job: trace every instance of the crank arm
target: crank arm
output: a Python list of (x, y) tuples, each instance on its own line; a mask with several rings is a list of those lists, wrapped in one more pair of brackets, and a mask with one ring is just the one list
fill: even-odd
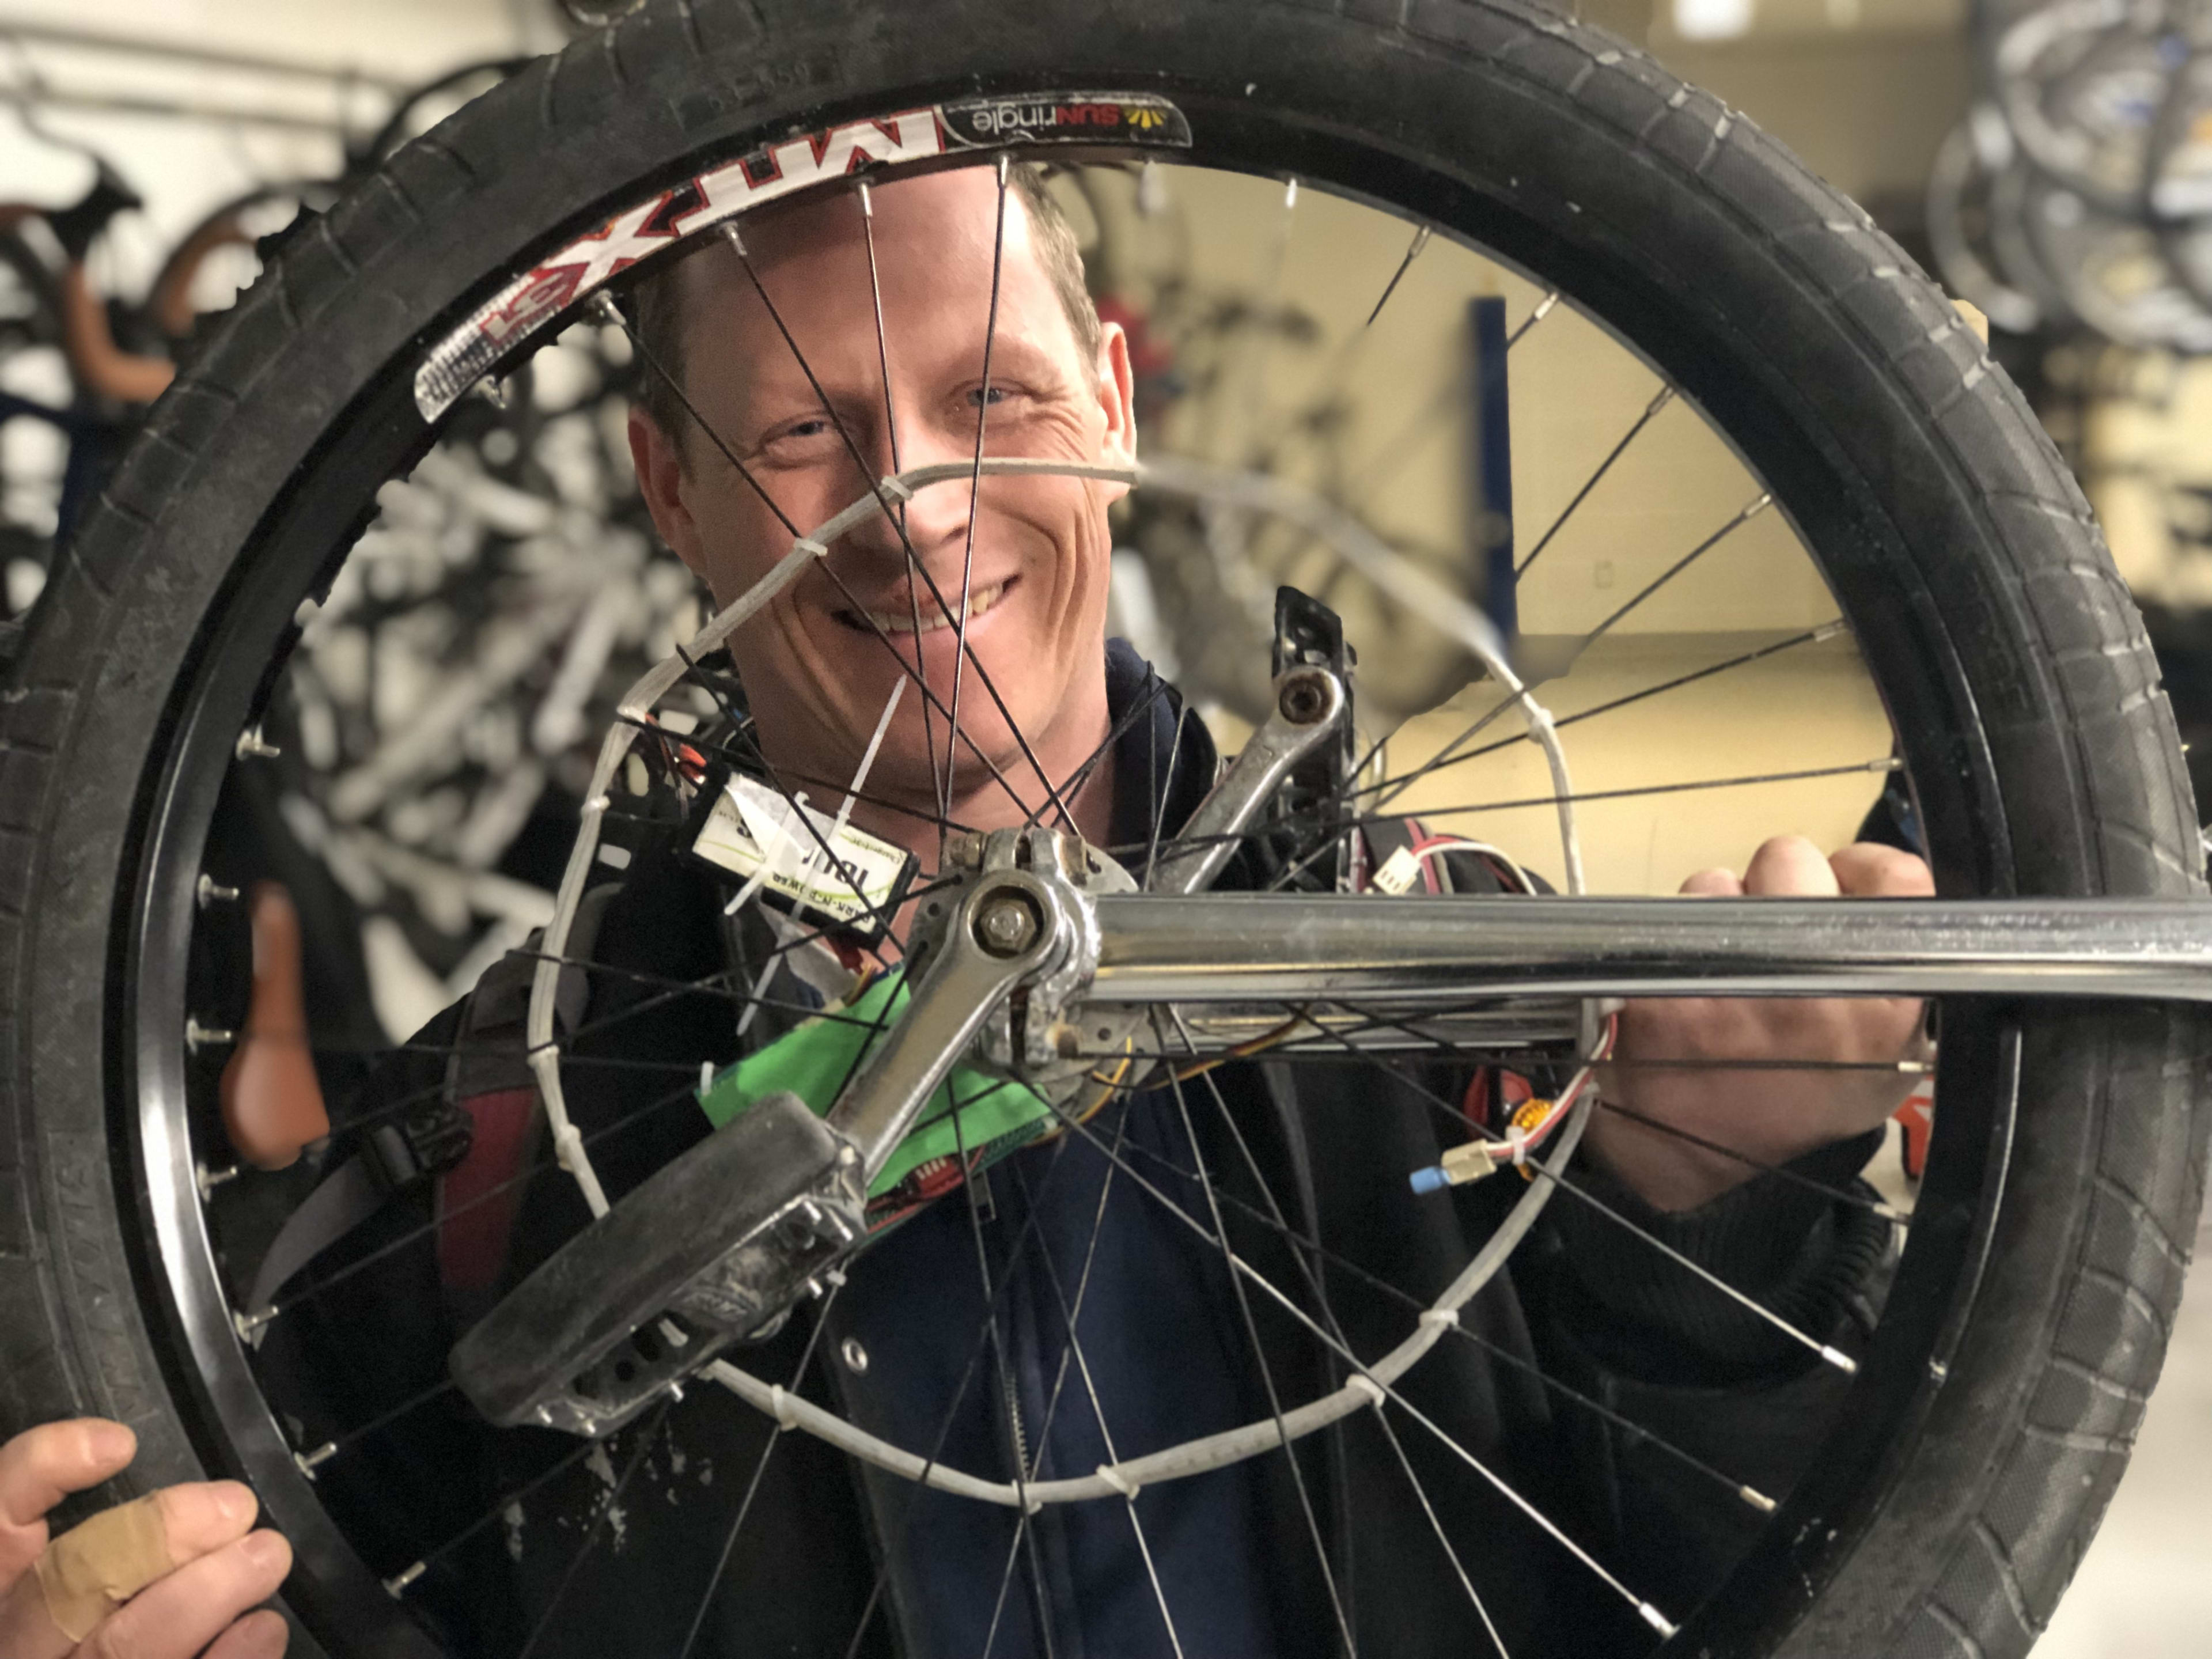
[(1885, 996), (1961, 994), (2212, 1000), (2212, 902), (2203, 898), (1940, 900), (1436, 896), (1401, 901), (1359, 895), (1209, 895), (1102, 896), (1095, 901), (1100, 957), (1083, 1000), (1090, 1004), (1344, 1002), (1398, 1012), (1502, 996)]
[(1206, 889), (1237, 850), (1238, 836), (1301, 760), (1329, 735), (1344, 714), (1346, 701), (1343, 682), (1326, 668), (1303, 666), (1286, 670), (1274, 683), (1275, 707), (1177, 834), (1178, 848), (1159, 857), (1146, 886), (1154, 894), (1194, 894)]
[(1053, 967), (1065, 955), (1069, 919), (1062, 900), (1047, 883), (1019, 869), (992, 869), (959, 896), (948, 924), (922, 963), (925, 969), (908, 1006), (877, 1043), (830, 1114), (829, 1122), (857, 1148), (866, 1181), (873, 1181), (907, 1134), (931, 1096), (1022, 980)]

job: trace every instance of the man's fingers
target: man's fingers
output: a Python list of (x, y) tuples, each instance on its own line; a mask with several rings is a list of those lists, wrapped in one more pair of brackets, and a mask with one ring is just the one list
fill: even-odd
[(180, 1485), (161, 1490), (157, 1495), (165, 1525), (167, 1544), (173, 1565), (180, 1565), (240, 1539), (250, 1529), (258, 1511), (258, 1501), (250, 1489), (235, 1480)]
[(136, 1436), (124, 1425), (97, 1419), (79, 1419), (48, 1424), (29, 1430), (0, 1446), (0, 1527), (23, 1526), (41, 1520), (66, 1494), (89, 1488), (120, 1471), (136, 1453)]
[(45, 1516), (65, 1494), (93, 1486), (120, 1471), (135, 1454), (136, 1437), (123, 1425), (96, 1419), (81, 1419), (47, 1424), (26, 1431), (0, 1445), (0, 1591), (27, 1571), (46, 1547), (49, 1535)]
[(250, 1528), (258, 1506), (252, 1493), (240, 1483), (226, 1481), (179, 1486), (107, 1511), (62, 1535), (0, 1602), (0, 1652), (13, 1659), (61, 1659), (123, 1603), (182, 1566), (238, 1541)]
[(277, 1659), (285, 1650), (289, 1639), (289, 1629), (283, 1616), (273, 1610), (263, 1609), (241, 1619), (209, 1649), (202, 1659)]
[(1680, 891), (1685, 895), (1726, 896), (1740, 896), (1742, 891), (1742, 884), (1734, 872), (1725, 868), (1712, 868), (1693, 874), (1683, 882)]
[(155, 1583), (97, 1626), (79, 1650), (81, 1659), (193, 1659), (246, 1611), (273, 1595), (290, 1568), (290, 1546), (278, 1534), (264, 1530), (252, 1533), (181, 1567)]
[(1838, 873), (1815, 843), (1801, 836), (1771, 838), (1758, 849), (1746, 873), (1743, 890), (1748, 895), (1826, 897), (1838, 896), (1840, 890)]
[(1881, 844), (1861, 842), (1838, 850), (1829, 861), (1844, 894), (1856, 896), (1934, 896), (1935, 886), (1931, 871), (1923, 860), (1909, 853)]

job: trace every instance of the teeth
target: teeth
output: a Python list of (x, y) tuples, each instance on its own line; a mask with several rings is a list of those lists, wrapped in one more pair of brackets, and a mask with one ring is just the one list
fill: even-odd
[[(1007, 583), (1001, 581), (972, 592), (965, 612), (965, 619), (970, 622), (992, 610), (1004, 593)], [(871, 611), (866, 613), (869, 621), (886, 633), (915, 633), (915, 617), (911, 611), (899, 613)], [(924, 597), (920, 603), (921, 635), (927, 635), (951, 626), (946, 617), (933, 599)]]

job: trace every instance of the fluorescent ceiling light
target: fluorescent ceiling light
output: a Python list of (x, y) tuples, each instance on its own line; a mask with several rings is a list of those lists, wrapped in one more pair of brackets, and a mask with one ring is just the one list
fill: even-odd
[(1692, 40), (1715, 40), (1738, 37), (1748, 32), (1753, 21), (1756, 0), (1673, 0), (1674, 31), (1683, 38)]

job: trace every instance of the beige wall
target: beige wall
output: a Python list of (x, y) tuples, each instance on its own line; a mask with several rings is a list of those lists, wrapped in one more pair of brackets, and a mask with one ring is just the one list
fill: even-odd
[(1674, 71), (1729, 101), (1790, 146), (1823, 177), (1856, 198), (1917, 198), (1941, 139), (1963, 113), (1973, 91), (1966, 31), (1967, 0), (1753, 0), (1750, 29), (1740, 38), (1723, 40), (1686, 39), (1672, 27), (1673, 0), (1580, 0), (1580, 15), (1649, 49)]

